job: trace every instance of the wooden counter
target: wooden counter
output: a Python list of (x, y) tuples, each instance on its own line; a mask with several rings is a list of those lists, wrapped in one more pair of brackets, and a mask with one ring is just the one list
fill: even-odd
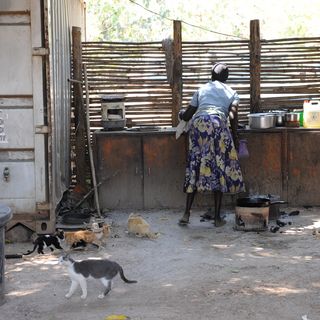
[[(185, 136), (175, 140), (175, 129), (170, 128), (165, 130), (119, 131), (98, 131), (93, 134), (93, 139), (97, 178), (102, 184), (99, 188), (100, 201), (102, 209), (118, 209), (122, 208), (133, 209), (170, 208), (183, 208), (185, 204), (185, 195), (182, 191), (185, 171), (187, 142)], [(275, 128), (260, 130), (239, 130), (240, 138), (248, 140), (249, 158), (240, 160), (247, 190), (251, 194), (271, 194), (280, 195), (282, 200), (288, 201), (290, 205), (320, 205), (320, 193), (317, 182), (320, 176), (320, 130), (316, 129), (292, 128)], [(194, 206), (213, 206), (212, 195), (197, 195)], [(234, 205), (236, 196), (228, 195), (224, 197), (224, 205)]]
[(241, 160), (241, 166), (245, 179), (247, 190), (250, 194), (266, 194), (268, 193), (280, 195), (282, 199), (288, 201), (290, 205), (311, 205), (316, 206), (320, 205), (320, 190), (318, 184), (320, 174), (320, 129), (292, 128), (273, 128), (275, 129), (255, 130), (239, 130), (240, 138), (247, 139), (250, 158)]

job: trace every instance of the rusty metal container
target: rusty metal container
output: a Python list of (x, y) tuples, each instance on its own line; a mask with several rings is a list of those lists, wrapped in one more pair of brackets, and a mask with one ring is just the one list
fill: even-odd
[(245, 231), (266, 231), (268, 228), (269, 216), (270, 200), (266, 198), (257, 198), (248, 197), (244, 198), (238, 198), (237, 203), (235, 217), (235, 229)]

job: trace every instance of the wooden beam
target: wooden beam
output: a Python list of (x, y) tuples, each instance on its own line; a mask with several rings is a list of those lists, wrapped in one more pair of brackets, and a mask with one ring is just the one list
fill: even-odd
[(172, 127), (176, 127), (178, 123), (178, 114), (181, 107), (182, 101), (182, 46), (181, 25), (181, 21), (175, 20), (174, 23), (173, 55), (173, 74), (172, 72), (173, 77), (172, 94)]
[(261, 63), (261, 46), (260, 35), (259, 20), (251, 20), (250, 23), (250, 82), (251, 92), (250, 97), (251, 111), (252, 113), (260, 111), (260, 93), (261, 87), (260, 89)]

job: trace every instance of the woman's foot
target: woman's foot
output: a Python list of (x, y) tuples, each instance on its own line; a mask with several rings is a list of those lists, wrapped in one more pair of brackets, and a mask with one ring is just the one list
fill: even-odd
[(220, 218), (221, 219), (215, 219), (214, 223), (215, 227), (220, 227), (226, 224), (226, 221)]
[(182, 226), (189, 224), (189, 220), (190, 214), (184, 214), (182, 218), (178, 221), (178, 224)]
[(180, 226), (184, 226), (189, 224), (189, 221), (185, 220), (181, 218), (178, 222), (178, 223)]

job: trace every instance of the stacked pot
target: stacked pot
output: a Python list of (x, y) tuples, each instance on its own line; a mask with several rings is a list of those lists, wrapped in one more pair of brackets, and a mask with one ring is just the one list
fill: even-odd
[(248, 115), (249, 121), (249, 127), (252, 129), (265, 129), (277, 127), (284, 127), (282, 126), (291, 127), (300, 127), (300, 113), (296, 112), (288, 112), (284, 110), (276, 110), (266, 113), (253, 113)]

